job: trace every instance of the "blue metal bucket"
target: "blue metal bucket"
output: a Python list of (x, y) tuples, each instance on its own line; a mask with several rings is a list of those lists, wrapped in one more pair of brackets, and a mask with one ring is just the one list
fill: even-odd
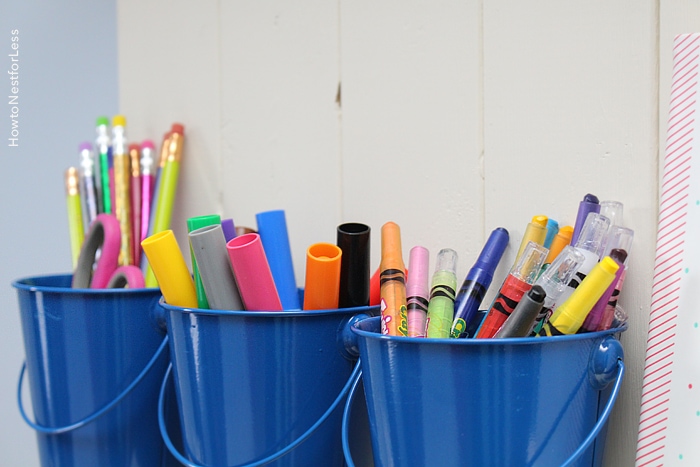
[[(378, 312), (377, 307), (366, 307), (324, 310), (269, 312), (189, 309), (162, 304), (167, 312), (167, 324), (175, 386), (180, 415), (184, 453), (178, 452), (171, 443), (165, 426), (161, 427), (165, 444), (182, 464), (188, 466), (321, 466), (328, 467), (344, 465), (341, 435), (342, 410), (338, 409), (359, 372), (356, 359), (346, 351), (351, 322)], [(168, 381), (169, 371), (163, 383)]]
[[(42, 466), (73, 467), (93, 466), (110, 467), (149, 467), (176, 464), (165, 448), (159, 434), (157, 405), (160, 385), (170, 358), (162, 315), (163, 311), (158, 305), (160, 291), (156, 289), (131, 290), (125, 289), (96, 290), (70, 289), (71, 275), (56, 275), (26, 278), (12, 282), (17, 291), (26, 358), (18, 385), (18, 404), (25, 421), (36, 430)], [(22, 404), (22, 386), (25, 369), (28, 374), (34, 421), (27, 415)], [(171, 422), (177, 419), (174, 395), (166, 405), (167, 419)]]
[[(379, 317), (358, 321), (352, 328), (359, 350), (364, 388), (368, 411), (375, 465), (396, 467), (503, 466), (598, 466), (601, 462), (604, 446), (606, 422), (618, 394), (624, 371), (622, 346), (617, 338), (623, 329), (577, 335), (535, 338), (483, 339), (424, 339), (381, 335)], [(350, 436), (345, 424), (343, 431), (344, 444)], [(348, 464), (353, 465), (350, 453), (346, 450)], [(350, 419), (346, 411), (344, 424)]]

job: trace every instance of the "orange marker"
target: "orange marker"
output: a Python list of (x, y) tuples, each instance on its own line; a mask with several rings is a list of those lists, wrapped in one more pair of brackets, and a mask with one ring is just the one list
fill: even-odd
[(400, 230), (399, 226), (393, 222), (388, 222), (382, 226), (381, 233), (380, 293), (381, 327), (381, 333), (397, 336), (407, 336), (407, 313), (405, 279), (405, 267), (402, 257)]
[(338, 308), (342, 251), (338, 246), (328, 243), (317, 243), (310, 246), (307, 250), (304, 302), (303, 310), (334, 309)]

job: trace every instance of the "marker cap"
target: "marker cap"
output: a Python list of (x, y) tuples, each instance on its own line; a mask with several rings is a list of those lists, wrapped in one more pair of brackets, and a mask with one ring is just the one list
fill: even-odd
[[(608, 233), (605, 248), (603, 252), (603, 256), (608, 255), (615, 249), (623, 249), (629, 256), (630, 249), (631, 249), (634, 237), (634, 230), (616, 225), (612, 225)], [(627, 258), (623, 261), (626, 265)]]
[(458, 256), (456, 251), (450, 248), (446, 248), (439, 251), (436, 259), (436, 263), (435, 272), (445, 271), (451, 273), (456, 274), (456, 269)]
[(525, 247), (523, 252), (516, 263), (511, 270), (510, 273), (517, 278), (529, 284), (534, 283), (547, 255), (549, 251), (548, 249), (534, 242), (530, 241)]
[(560, 253), (536, 281), (537, 284), (543, 287), (547, 295), (548, 301), (556, 302), (564, 291), (567, 285), (577, 272), (585, 260), (585, 256), (574, 247), (567, 245), (562, 249)]
[(595, 212), (590, 212), (587, 216), (584, 224), (575, 246), (579, 248), (593, 252), (600, 257), (602, 252), (603, 243), (610, 227), (610, 221), (607, 217)]

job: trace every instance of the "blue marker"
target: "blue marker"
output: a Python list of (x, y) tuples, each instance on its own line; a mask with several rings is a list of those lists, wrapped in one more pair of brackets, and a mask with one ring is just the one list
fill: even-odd
[(554, 238), (559, 230), (559, 225), (557, 221), (553, 219), (548, 218), (546, 227), (547, 231), (545, 239), (543, 246), (549, 249), (551, 245)]
[(474, 318), (491, 283), (496, 268), (509, 242), (509, 235), (507, 230), (499, 227), (492, 231), (477, 260), (468, 273), (456, 297), (454, 318), (450, 333), (450, 337), (457, 338), (465, 334), (467, 329)]

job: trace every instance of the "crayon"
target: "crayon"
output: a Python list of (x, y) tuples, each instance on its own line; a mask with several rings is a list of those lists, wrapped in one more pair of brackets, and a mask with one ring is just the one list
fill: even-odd
[(579, 204), (576, 220), (574, 226), (574, 230), (572, 235), (571, 244), (576, 245), (589, 213), (593, 212), (598, 214), (600, 211), (599, 199), (594, 195), (589, 193), (585, 195), (583, 199)]
[(548, 218), (546, 225), (547, 232), (543, 246), (551, 250), (551, 245), (554, 238), (558, 232), (559, 228), (558, 222), (554, 219)]
[(532, 216), (531, 222), (527, 226), (517, 253), (514, 264), (516, 264), (530, 241), (543, 246), (547, 235), (547, 225), (548, 217), (541, 215)]
[(608, 234), (608, 239), (606, 248), (611, 248), (609, 255), (615, 249), (620, 249), (625, 251), (627, 255), (623, 261), (622, 268), (619, 279), (616, 280), (614, 289), (604, 311), (602, 320), (597, 330), (602, 330), (609, 329), (615, 318), (615, 311), (617, 306), (617, 302), (626, 275), (627, 267), (627, 263), (629, 260), (629, 254), (632, 244), (634, 236), (634, 230), (618, 226), (611, 226), (610, 230)]
[(410, 250), (409, 257), (409, 268), (411, 273), (407, 278), (406, 288), (407, 302), (407, 315), (408, 337), (425, 337), (426, 333), (426, 324), (429, 300), (429, 251), (425, 248), (421, 246), (415, 246)]
[(381, 329), (382, 334), (397, 336), (407, 336), (407, 313), (405, 279), (405, 268), (402, 256), (401, 238), (399, 226), (393, 222), (387, 222), (382, 226), (381, 233), (380, 293)]
[(500, 289), (498, 294), (476, 334), (476, 338), (492, 338), (515, 308), (523, 295), (529, 291), (537, 276), (547, 254), (548, 250), (542, 246), (531, 241), (529, 242), (519, 260), (512, 268)]
[(511, 314), (494, 336), (495, 338), (524, 337), (528, 335), (533, 326), (535, 318), (543, 307), (546, 295), (544, 289), (538, 285), (534, 285), (522, 298)]
[(611, 251), (610, 256), (619, 266), (614, 279), (591, 309), (581, 327), (582, 332), (593, 332), (599, 329), (605, 316), (605, 311), (609, 301), (621, 276), (624, 271), (624, 263), (627, 257), (627, 251), (616, 248)]
[(548, 336), (577, 333), (592, 307), (614, 279), (619, 266), (610, 256), (606, 256), (596, 265), (566, 301), (561, 304), (554, 312), (549, 322), (545, 324), (540, 334)]
[(470, 326), (492, 281), (494, 273), (509, 243), (509, 232), (505, 229), (500, 227), (493, 230), (473, 266), (469, 271), (456, 296), (454, 318), (450, 332), (451, 337), (456, 338), (462, 337)]
[(457, 284), (456, 273), (457, 257), (457, 252), (449, 248), (440, 250), (437, 256), (435, 272), (432, 277), (430, 299), (428, 308), (426, 337), (431, 338), (448, 338), (450, 335), (450, 330), (454, 315), (454, 309), (455, 295)]

